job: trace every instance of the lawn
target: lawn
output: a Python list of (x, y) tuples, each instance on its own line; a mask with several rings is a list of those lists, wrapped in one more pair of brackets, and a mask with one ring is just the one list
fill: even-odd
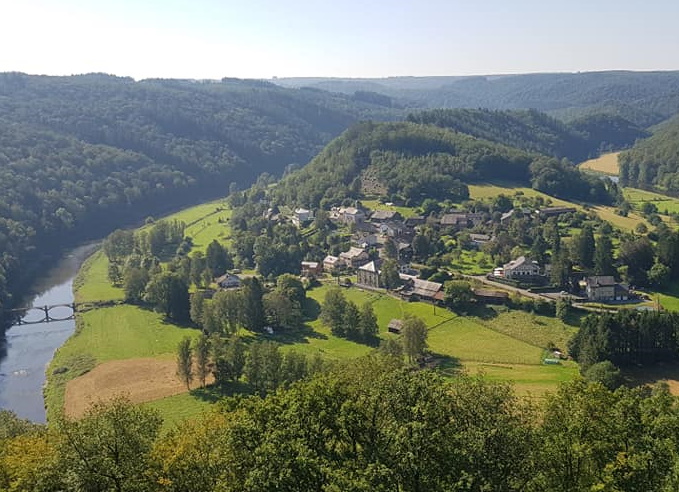
[(635, 227), (640, 223), (644, 223), (650, 230), (653, 227), (642, 216), (634, 212), (630, 212), (627, 217), (621, 216), (615, 213), (615, 208), (613, 207), (599, 205), (591, 207), (599, 216), (601, 219), (605, 220), (622, 230), (629, 232), (634, 231)]
[(527, 395), (540, 396), (549, 391), (554, 391), (558, 384), (571, 380), (578, 376), (579, 370), (576, 363), (569, 361), (563, 361), (562, 364), (556, 365), (497, 364), (489, 363), (467, 362), (463, 365), (469, 374), (479, 374), (491, 381), (502, 382), (511, 381), (517, 394), (523, 396)]
[(577, 327), (569, 325), (556, 318), (545, 316), (541, 316), (523, 311), (515, 310), (492, 310), (488, 311), (500, 311), (497, 316), (483, 318), (481, 322), (487, 327), (511, 337), (539, 347), (546, 347), (553, 344), (563, 351), (567, 351), (568, 342), (577, 331)]
[(526, 187), (509, 183), (486, 183), (480, 184), (469, 185), (470, 198), (475, 199), (484, 199), (493, 198), (501, 194), (512, 197), (518, 193), (528, 197), (541, 197), (552, 202), (550, 206), (561, 206), (581, 208), (580, 205), (553, 197), (539, 191)]
[(90, 256), (83, 264), (74, 282), (75, 299), (77, 303), (99, 301), (116, 300), (120, 300), (124, 298), (124, 293), (122, 289), (114, 287), (108, 279), (108, 260), (105, 254), (100, 250)]
[(540, 364), (544, 350), (541, 348), (510, 337), (487, 327), (474, 318), (461, 316), (430, 329), (428, 336), (428, 345), (433, 352), (451, 357), (463, 362), (467, 361), (501, 363), (532, 364)]
[(624, 188), (623, 191), (626, 200), (638, 210), (643, 202), (652, 202), (658, 209), (659, 213), (667, 215), (674, 213), (679, 213), (679, 199), (652, 192), (633, 188)]
[(193, 395), (189, 393), (181, 394), (142, 404), (144, 407), (157, 410), (163, 418), (163, 430), (169, 430), (175, 427), (183, 421), (190, 418), (194, 418), (211, 408), (212, 402), (204, 399), (197, 398)]
[[(521, 392), (541, 393), (548, 389), (554, 389), (557, 383), (572, 378), (577, 372), (577, 367), (573, 362), (557, 366), (545, 366), (541, 362), (545, 354), (545, 348), (550, 342), (564, 348), (576, 329), (554, 318), (534, 315), (520, 311), (502, 311), (482, 318), (470, 316), (459, 316), (447, 310), (424, 303), (408, 303), (381, 293), (351, 288), (343, 290), (348, 299), (356, 303), (371, 302), (377, 315), (381, 338), (396, 337), (385, 330), (390, 319), (403, 317), (406, 312), (423, 318), (429, 329), (428, 340), (429, 348), (435, 353), (460, 363), (466, 371), (473, 372), (490, 364), (487, 377), (517, 383), (517, 389)], [(304, 341), (290, 346), (306, 353), (318, 352), (334, 358), (355, 357), (367, 352), (370, 348), (332, 336), (327, 328), (317, 320), (309, 323), (315, 334)], [(330, 286), (326, 285), (310, 291), (308, 295), (320, 303)]]
[(55, 359), (82, 353), (91, 354), (99, 363), (109, 360), (117, 360), (144, 357), (166, 356), (173, 357), (180, 340), (186, 336), (194, 337), (198, 335), (198, 330), (179, 327), (164, 320), (161, 314), (132, 305), (122, 305), (96, 309), (80, 314), (81, 326), (76, 334), (67, 341), (57, 352)]
[(399, 212), (404, 218), (412, 217), (417, 215), (417, 209), (407, 207), (390, 205), (386, 205), (377, 200), (362, 200), (361, 202), (363, 206), (369, 209), (374, 210), (379, 210)]
[(602, 155), (600, 157), (586, 161), (580, 164), (579, 167), (586, 170), (589, 170), (604, 174), (617, 176), (619, 173), (618, 158), (619, 152), (615, 152)]
[(492, 270), (495, 265), (494, 264), (491, 256), (481, 251), (462, 250), (461, 254), (458, 260), (453, 261), (450, 266), (451, 269), (468, 275), (481, 275), (487, 273)]

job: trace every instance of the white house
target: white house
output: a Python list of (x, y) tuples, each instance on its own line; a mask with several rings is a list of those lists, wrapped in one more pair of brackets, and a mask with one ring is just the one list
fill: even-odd
[(509, 279), (527, 277), (532, 276), (536, 276), (540, 274), (540, 268), (536, 261), (532, 261), (521, 255), (520, 257), (508, 263), (503, 266), (504, 277)]
[(222, 288), (227, 289), (232, 288), (236, 288), (240, 287), (241, 283), (241, 279), (236, 275), (227, 273), (218, 278), (214, 281)]
[(313, 214), (310, 210), (302, 208), (297, 208), (294, 212), (292, 219), (293, 224), (299, 227), (306, 222), (313, 219)]

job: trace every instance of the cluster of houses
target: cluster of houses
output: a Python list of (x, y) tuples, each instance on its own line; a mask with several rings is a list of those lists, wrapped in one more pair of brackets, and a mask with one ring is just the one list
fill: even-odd
[[(615, 302), (626, 301), (630, 299), (630, 293), (627, 287), (617, 282), (613, 276), (608, 275), (606, 276), (599, 275), (586, 277), (580, 283), (586, 296), (587, 300), (597, 302)], [(543, 279), (548, 271), (548, 264), (544, 272), (536, 261), (535, 261), (522, 256), (500, 267), (493, 269), (492, 277), (520, 281), (524, 283), (538, 282)]]
[[(358, 286), (376, 290), (380, 284), (380, 260), (370, 260), (368, 250), (374, 247), (379, 248), (390, 238), (397, 248), (399, 262), (405, 266), (412, 257), (412, 240), (416, 232), (416, 227), (426, 223), (432, 226), (460, 231), (482, 225), (489, 220), (488, 214), (477, 212), (453, 211), (437, 217), (427, 217), (421, 216), (404, 218), (399, 212), (386, 210), (367, 211), (357, 207), (334, 207), (330, 210), (329, 219), (337, 223), (352, 226), (351, 248), (337, 256), (327, 255), (322, 262), (301, 262), (302, 276), (315, 277), (325, 272), (335, 272), (345, 268), (356, 270)], [(549, 273), (549, 264), (543, 268), (535, 261), (523, 256), (493, 270), (492, 277), (537, 284), (544, 283)], [(629, 300), (628, 288), (616, 282), (612, 276), (593, 276), (583, 279), (582, 286), (588, 300), (604, 302)], [(405, 298), (438, 301), (443, 299), (442, 284), (422, 280), (404, 270), (400, 275), (403, 282), (400, 292)], [(575, 212), (575, 207), (545, 207), (535, 210), (528, 208), (516, 208), (501, 215), (500, 221), (503, 226), (516, 217), (536, 216), (544, 219)], [(303, 208), (296, 208), (289, 220), (300, 227), (314, 219), (313, 211)], [(478, 248), (495, 239), (489, 234), (469, 233), (468, 246)], [(490, 302), (498, 301), (497, 291), (488, 291), (486, 296)]]

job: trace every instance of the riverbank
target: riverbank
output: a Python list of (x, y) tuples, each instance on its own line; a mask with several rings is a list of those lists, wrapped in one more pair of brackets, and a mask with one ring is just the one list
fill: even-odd
[[(76, 323), (73, 319), (48, 323), (15, 325), (5, 330), (0, 358), (0, 407), (14, 411), (20, 417), (39, 422), (45, 422), (46, 418), (43, 397), (43, 389), (46, 377), (45, 370), (54, 353), (75, 330)], [(35, 306), (69, 304), (73, 302), (73, 281), (78, 270), (87, 257), (97, 248), (97, 242), (81, 246), (67, 253), (34, 284), (33, 289), (36, 293), (34, 297), (25, 301), (25, 305)], [(29, 310), (24, 318), (31, 319), (35, 317), (35, 312)]]
[[(122, 393), (137, 403), (159, 404), (169, 410), (162, 415), (169, 422), (175, 421), (174, 411), (183, 416), (195, 415), (207, 407), (208, 403), (187, 393), (186, 387), (173, 378), (176, 347), (185, 336), (198, 337), (198, 330), (178, 326), (169, 322), (160, 314), (139, 306), (123, 305), (95, 309), (77, 315), (75, 332), (57, 351), (47, 371), (47, 384), (45, 390), (45, 403), (48, 421), (53, 421), (65, 413), (76, 418), (93, 402), (100, 398), (108, 398)], [(187, 224), (186, 235), (193, 237), (194, 249), (204, 250), (212, 239), (225, 239), (228, 235), (227, 220), (230, 212), (222, 199), (193, 207), (171, 215), (165, 219), (183, 221)], [(108, 259), (100, 250), (83, 264), (73, 283), (76, 302), (95, 302), (118, 301), (124, 298), (123, 290), (111, 285), (108, 279)], [(180, 397), (181, 406), (162, 404), (163, 399)]]

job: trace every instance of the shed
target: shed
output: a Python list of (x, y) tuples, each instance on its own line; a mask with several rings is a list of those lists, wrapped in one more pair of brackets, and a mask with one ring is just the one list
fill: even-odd
[(390, 333), (400, 334), (402, 329), (403, 323), (404, 322), (400, 319), (391, 319), (389, 323), (387, 328)]

